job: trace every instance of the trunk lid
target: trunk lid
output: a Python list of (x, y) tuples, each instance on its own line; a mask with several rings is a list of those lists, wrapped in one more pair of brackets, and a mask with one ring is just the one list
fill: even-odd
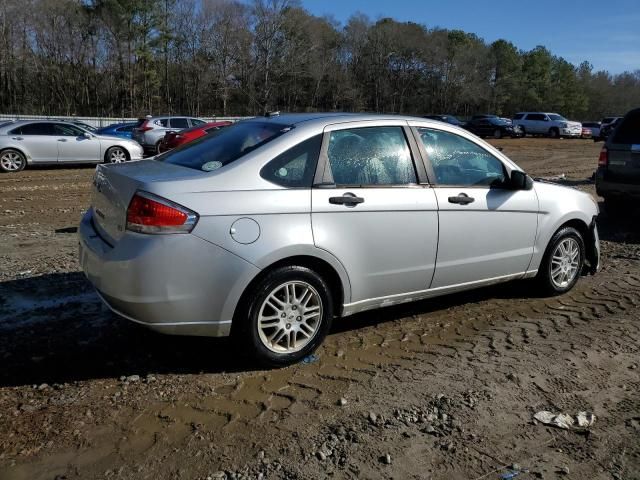
[(112, 246), (116, 244), (125, 233), (127, 209), (132, 198), (136, 191), (153, 191), (152, 183), (179, 179), (196, 178), (202, 175), (202, 172), (167, 163), (150, 160), (138, 161), (107, 165), (97, 165), (94, 178), (91, 199), (94, 226), (101, 237)]

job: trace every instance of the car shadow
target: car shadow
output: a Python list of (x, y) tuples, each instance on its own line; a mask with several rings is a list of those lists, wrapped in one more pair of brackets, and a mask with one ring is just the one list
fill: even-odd
[[(3, 367), (0, 371), (0, 386), (59, 384), (90, 379), (153, 374), (173, 374), (243, 372), (261, 369), (237, 343), (227, 338), (186, 337), (162, 335), (121, 318), (111, 312), (103, 305), (81, 272), (60, 274), (51, 274), (0, 283), (0, 357)], [(515, 298), (532, 297), (532, 292), (528, 282), (515, 282), (468, 292), (361, 313), (333, 323), (332, 333), (339, 333), (419, 314), (427, 314), (465, 303), (473, 303), (494, 298)]]

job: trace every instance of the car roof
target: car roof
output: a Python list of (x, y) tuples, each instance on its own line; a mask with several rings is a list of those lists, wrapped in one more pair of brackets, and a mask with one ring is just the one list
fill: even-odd
[(29, 124), (38, 123), (54, 123), (63, 124), (75, 127), (82, 128), (76, 124), (72, 122), (62, 120), (52, 119), (34, 119), (32, 120), (22, 120), (12, 121), (8, 123), (0, 125), (0, 129), (4, 130), (10, 128), (12, 129), (21, 126)]
[[(410, 116), (390, 114), (342, 113), (328, 112), (330, 113), (291, 113), (253, 117), (243, 121), (248, 122), (270, 122), (292, 126), (304, 124), (309, 125), (329, 125), (337, 123), (367, 121), (393, 120), (398, 121), (430, 121), (428, 118), (416, 116)], [(432, 121), (437, 122), (437, 120), (430, 120)]]

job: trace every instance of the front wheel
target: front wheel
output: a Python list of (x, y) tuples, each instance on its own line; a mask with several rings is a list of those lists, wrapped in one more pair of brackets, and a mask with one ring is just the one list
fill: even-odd
[(240, 328), (234, 333), (239, 341), (247, 346), (260, 363), (273, 367), (279, 367), (298, 362), (311, 353), (321, 344), (329, 330), (333, 316), (333, 303), (330, 291), (324, 280), (314, 271), (302, 266), (288, 266), (275, 269), (258, 282), (246, 298), (250, 302), (247, 310), (236, 320), (240, 322)]
[(551, 128), (549, 131), (549, 137), (555, 139), (559, 138), (560, 136), (559, 130), (556, 128)]
[(20, 152), (16, 150), (12, 149), (7, 149), (0, 152), (0, 171), (7, 173), (13, 173), (18, 172), (24, 169), (26, 165), (26, 160), (24, 155)]
[(559, 230), (552, 238), (547, 249), (537, 276), (538, 283), (546, 294), (557, 295), (565, 293), (572, 289), (577, 282), (583, 268), (585, 259), (585, 245), (581, 234), (574, 227), (566, 227)]
[(105, 155), (105, 162), (110, 163), (122, 163), (128, 160), (128, 156), (127, 152), (123, 147), (115, 146), (108, 149)]

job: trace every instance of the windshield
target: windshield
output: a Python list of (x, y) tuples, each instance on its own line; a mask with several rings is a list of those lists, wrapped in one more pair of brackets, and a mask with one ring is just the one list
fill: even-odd
[(156, 157), (157, 160), (194, 169), (205, 171), (213, 171), (234, 161), (269, 142), (293, 128), (287, 125), (266, 122), (246, 121), (237, 123), (231, 126), (218, 130), (176, 149)]
[(563, 116), (556, 114), (551, 114), (547, 116), (553, 121), (566, 121), (566, 117), (565, 119)]

